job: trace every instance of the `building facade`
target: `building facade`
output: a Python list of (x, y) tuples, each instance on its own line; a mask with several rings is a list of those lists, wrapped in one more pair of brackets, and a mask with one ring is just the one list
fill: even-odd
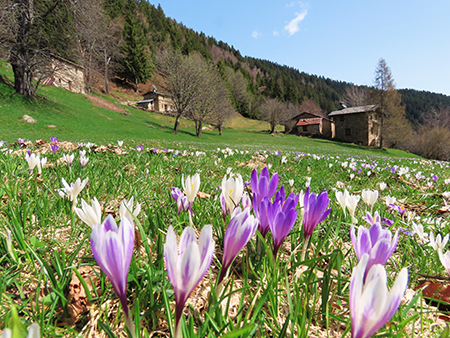
[(153, 91), (147, 92), (144, 96), (143, 100), (138, 102), (137, 105), (143, 109), (160, 113), (170, 113), (175, 110), (174, 104), (171, 95), (163, 93), (158, 92), (154, 90)]
[(334, 121), (325, 117), (312, 113), (304, 112), (296, 116), (286, 123), (285, 128), (285, 132), (301, 136), (317, 137), (330, 139), (334, 138), (335, 134), (335, 130)]
[(364, 106), (352, 107), (334, 111), (328, 115), (333, 118), (335, 123), (335, 132), (336, 140), (346, 142), (367, 146), (379, 146), (381, 129), (381, 110), (375, 105), (368, 105)]

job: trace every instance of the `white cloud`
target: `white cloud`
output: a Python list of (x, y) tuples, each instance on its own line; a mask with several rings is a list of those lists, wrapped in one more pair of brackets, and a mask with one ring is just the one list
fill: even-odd
[(296, 17), (287, 24), (284, 28), (285, 31), (288, 31), (289, 35), (291, 36), (300, 30), (298, 26), (299, 26), (300, 22), (303, 21), (307, 14), (307, 10), (304, 10), (304, 11), (300, 13), (296, 13)]
[(279, 36), (279, 32), (278, 31), (274, 31), (273, 34), (273, 36)]
[(251, 36), (256, 39), (257, 39), (262, 36), (262, 34), (256, 31), (253, 31)]

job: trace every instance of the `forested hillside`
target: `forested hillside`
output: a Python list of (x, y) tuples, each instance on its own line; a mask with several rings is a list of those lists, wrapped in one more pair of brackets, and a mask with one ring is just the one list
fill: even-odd
[[(290, 104), (300, 110), (312, 106), (322, 114), (326, 114), (340, 107), (340, 101), (351, 102), (345, 100), (350, 89), (358, 88), (367, 96), (354, 102), (368, 103), (371, 97), (366, 95), (370, 88), (305, 73), (297, 69), (271, 61), (259, 59), (255, 56), (244, 56), (228, 42), (218, 41), (202, 32), (197, 32), (166, 16), (160, 5), (154, 5), (146, 1), (130, 0), (115, 0), (81, 1), (63, 0), (57, 3), (47, 0), (35, 1), (33, 15), (23, 15), (23, 21), (28, 17), (33, 17), (33, 24), (40, 33), (30, 41), (34, 44), (30, 50), (37, 50), (36, 54), (16, 57), (11, 53), (23, 47), (10, 45), (17, 31), (21, 31), (30, 26), (18, 27), (18, 23), (2, 21), (2, 30), (0, 42), (3, 58), (22, 60), (33, 63), (29, 69), (38, 68), (41, 63), (39, 59), (43, 55), (55, 54), (84, 66), (87, 89), (92, 90), (96, 87), (103, 86), (97, 79), (104, 79), (104, 91), (109, 92), (108, 81), (121, 79), (135, 86), (137, 92), (140, 84), (152, 79), (155, 70), (154, 59), (159, 49), (170, 47), (184, 55), (199, 53), (206, 61), (215, 63), (228, 88), (233, 107), (244, 116), (254, 118), (261, 118), (260, 112), (261, 104), (269, 98)], [(450, 106), (450, 97), (444, 95), (409, 89), (400, 89), (402, 102), (405, 107), (407, 118), (416, 126), (425, 122), (425, 115), (435, 110)], [(15, 3), (25, 7), (27, 0), (13, 1), (2, 0), (3, 8), (21, 8), (12, 6)], [(33, 87), (22, 94), (33, 95)], [(18, 17), (16, 12), (12, 12), (10, 18)], [(44, 70), (40, 68), (39, 73), (44, 74)], [(30, 29), (31, 35), (36, 33)]]

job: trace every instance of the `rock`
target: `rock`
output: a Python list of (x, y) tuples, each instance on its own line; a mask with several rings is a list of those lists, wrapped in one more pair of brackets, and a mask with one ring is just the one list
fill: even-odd
[(23, 120), (27, 122), (28, 123), (35, 123), (38, 121), (32, 118), (32, 117), (28, 115), (24, 115), (23, 118)]

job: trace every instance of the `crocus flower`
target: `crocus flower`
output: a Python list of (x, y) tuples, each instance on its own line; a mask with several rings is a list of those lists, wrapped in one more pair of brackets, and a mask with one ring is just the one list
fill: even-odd
[(369, 268), (368, 263), (370, 261), (368, 254), (364, 254), (359, 263), (353, 270), (350, 285), (350, 291), (349, 295), (350, 301), (351, 329), (352, 338), (367, 338), (371, 336), (390, 320), (399, 306), (406, 289), (408, 282), (408, 272), (405, 267), (401, 270), (390, 292), (388, 292), (387, 285), (387, 277), (385, 269), (382, 265), (376, 264)]
[(38, 172), (38, 174), (41, 174), (42, 172), (42, 170), (45, 166), (47, 162), (47, 157), (45, 157), (40, 160), (40, 164), (37, 166)]
[(261, 172), (258, 178), (257, 169), (254, 169), (251, 175), (251, 186), (253, 194), (253, 199), (256, 200), (256, 205), (260, 204), (264, 197), (268, 197), (269, 201), (271, 199), (277, 190), (279, 178), (277, 173), (274, 174), (270, 180), (269, 171), (266, 166)]
[(341, 207), (344, 212), (344, 216), (346, 217), (347, 200), (348, 200), (349, 194), (347, 190), (345, 188), (345, 191), (343, 192), (336, 190), (335, 194), (337, 202)]
[(87, 166), (85, 165), (88, 163), (89, 159), (88, 157), (82, 156), (80, 158), (80, 163), (81, 167)]
[(141, 151), (144, 150), (144, 146), (138, 145), (137, 144), (136, 148), (139, 153)]
[[(198, 192), (200, 185), (200, 176), (197, 172), (196, 174), (192, 176), (187, 176), (185, 180), (183, 174), (182, 177), (182, 185), (184, 192), (185, 192), (188, 203), (188, 208), (193, 215), (194, 213), (192, 209), (193, 203), (193, 202)], [(190, 224), (192, 224), (191, 214), (189, 214), (190, 220)]]
[(177, 203), (178, 215), (179, 217), (180, 211), (184, 210), (188, 210), (188, 203), (187, 199), (185, 195), (179, 188), (175, 187), (173, 187), (171, 192), (171, 196), (175, 199)]
[(446, 270), (449, 275), (450, 275), (450, 251), (448, 251), (444, 254), (442, 250), (443, 249), (438, 249), (438, 252), (440, 260), (442, 264)]
[(363, 189), (361, 194), (364, 202), (366, 204), (372, 209), (374, 204), (376, 203), (379, 194), (377, 190), (373, 190)]
[(94, 258), (111, 283), (119, 299), (126, 318), (126, 323), (132, 334), (134, 334), (133, 322), (127, 304), (126, 292), (127, 284), (127, 277), (133, 253), (135, 231), (132, 220), (126, 217), (121, 219), (120, 226), (118, 227), (112, 216), (108, 215), (102, 224), (97, 224), (93, 227), (90, 240), (91, 247)]
[(219, 285), (225, 277), (230, 266), (235, 258), (252, 237), (255, 233), (259, 222), (254, 216), (250, 215), (250, 209), (247, 208), (241, 211), (241, 207), (236, 207), (233, 212), (231, 218), (224, 235), (224, 247), (223, 260), (221, 272), (218, 281)]
[(435, 239), (434, 232), (430, 231), (430, 241), (428, 245), (430, 246), (437, 251), (440, 249), (440, 250), (444, 250), (444, 249), (447, 244), (449, 240), (449, 234), (445, 235), (443, 239), (440, 234), (438, 234)]
[(88, 177), (82, 181), (79, 177), (75, 182), (75, 183), (68, 184), (64, 178), (61, 179), (63, 186), (64, 184), (64, 188), (58, 189), (58, 193), (60, 197), (64, 198), (68, 198), (69, 200), (73, 202), (73, 206), (77, 205), (77, 197), (81, 191), (86, 185), (88, 181)]
[(37, 167), (39, 168), (40, 164), (40, 160), (39, 156), (41, 155), (32, 153), (31, 154), (25, 153), (25, 159), (27, 162), (29, 169), (30, 174), (31, 174), (34, 168)]
[(332, 209), (327, 209), (329, 202), (327, 191), (322, 191), (318, 196), (314, 193), (310, 193), (310, 189), (309, 186), (305, 193), (304, 198), (303, 230), (305, 239), (302, 252), (301, 258), (302, 262), (305, 258), (306, 250), (310, 238), (316, 226), (328, 217)]
[(69, 167), (71, 166), (74, 159), (74, 154), (63, 154), (63, 159), (69, 166)]
[(352, 223), (357, 223), (357, 220), (354, 215), (355, 215), (356, 208), (359, 201), (361, 197), (362, 196), (358, 195), (349, 194), (346, 204), (348, 210), (352, 220)]
[(386, 196), (385, 201), (387, 209), (391, 204), (395, 204), (396, 201), (396, 197)]
[(56, 142), (54, 143), (59, 142), (57, 137), (52, 137), (54, 136), (50, 137), (51, 142)]
[(82, 208), (74, 208), (74, 211), (83, 222), (92, 228), (93, 228), (95, 224), (100, 224), (102, 223), (101, 216), (102, 216), (101, 209), (100, 205), (97, 199), (94, 197), (91, 202), (93, 206), (91, 206), (83, 199), (81, 199), (81, 202)]
[(133, 212), (134, 201), (134, 197), (133, 196), (127, 201), (126, 199), (122, 200), (121, 205), (120, 203), (119, 213), (120, 219), (127, 218), (133, 219), (133, 217), (130, 212), (131, 211), (135, 218), (136, 217), (137, 217), (141, 210), (141, 206), (140, 203), (136, 203), (136, 207)]
[(175, 233), (171, 225), (169, 226), (164, 247), (164, 255), (168, 277), (174, 289), (176, 308), (175, 331), (175, 338), (181, 338), (182, 334), (180, 322), (185, 304), (190, 294), (199, 283), (206, 273), (211, 263), (214, 251), (215, 242), (212, 238), (212, 225), (205, 225), (202, 229), (198, 243), (195, 241), (196, 237), (195, 230), (191, 227), (186, 227), (183, 232), (178, 246)]
[(303, 219), (303, 223), (304, 237), (306, 238), (311, 236), (316, 226), (328, 217), (332, 209), (327, 209), (329, 202), (328, 194), (326, 190), (322, 191), (318, 196), (314, 193), (310, 192), (309, 186), (305, 193), (304, 198), (304, 207), (305, 211)]
[(234, 209), (240, 203), (242, 196), (244, 187), (243, 182), (242, 176), (238, 173), (235, 178), (230, 177), (227, 179), (226, 175), (223, 177), (221, 186), (222, 190), (220, 197), (222, 208), (224, 219), (227, 214), (231, 213)]
[(252, 202), (250, 196), (246, 193), (248, 192), (244, 192), (241, 199), (243, 208), (247, 208), (251, 209), (252, 207)]
[(274, 243), (274, 256), (276, 261), (278, 250), (287, 236), (292, 229), (297, 219), (298, 213), (295, 208), (298, 203), (298, 194), (291, 193), (286, 200), (276, 199), (273, 204), (269, 204), (269, 210), (268, 215), (269, 225), (272, 235)]
[(384, 191), (386, 189), (387, 185), (386, 183), (382, 182), (380, 182), (379, 185), (381, 191)]
[[(33, 323), (28, 327), (28, 331), (27, 338), (40, 338), (40, 328), (38, 324), (37, 323)], [(20, 330), (17, 335), (9, 328), (5, 328), (3, 332), (0, 336), (2, 338), (11, 338), (19, 336), (21, 337)]]
[(253, 200), (253, 209), (255, 214), (259, 221), (258, 231), (259, 231), (264, 238), (265, 238), (270, 228), (269, 223), (268, 217), (269, 209), (272, 203), (270, 201), (267, 196), (266, 196), (258, 205), (255, 198)]
[(117, 142), (119, 147), (122, 147), (123, 145), (123, 141), (122, 140), (118, 140)]
[(380, 223), (374, 223), (369, 229), (359, 225), (358, 234), (356, 237), (354, 224), (351, 228), (351, 239), (358, 259), (361, 260), (364, 254), (368, 254), (369, 256), (367, 266), (367, 271), (375, 264), (379, 264), (384, 265), (396, 249), (398, 238), (398, 230), (395, 234), (393, 239), (391, 231), (387, 229), (383, 229)]
[(56, 154), (56, 153), (59, 148), (59, 146), (55, 145), (52, 144), (51, 147), (52, 152)]
[(372, 215), (370, 212), (367, 212), (365, 217), (363, 217), (364, 220), (372, 226), (375, 223), (381, 223), (381, 217), (378, 212), (377, 210), (373, 216)]
[(427, 236), (428, 238), (428, 234), (424, 232), (424, 229), (422, 224), (417, 224), (413, 221), (411, 222), (412, 228), (414, 233), (418, 235), (419, 239), (424, 243), (428, 241)]

